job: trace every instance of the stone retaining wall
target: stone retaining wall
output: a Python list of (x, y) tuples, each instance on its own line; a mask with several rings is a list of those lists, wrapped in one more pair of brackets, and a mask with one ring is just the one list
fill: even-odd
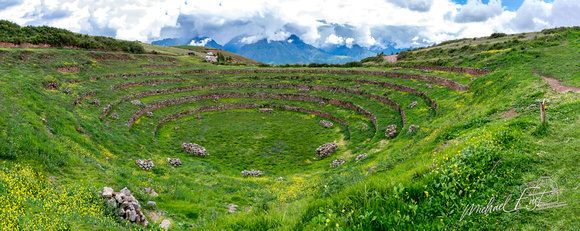
[(160, 72), (144, 72), (146, 73), (135, 74), (137, 73), (121, 74), (115, 74), (99, 76), (94, 77), (90, 77), (90, 81), (94, 81), (102, 79), (109, 79), (114, 78), (127, 77), (127, 78), (131, 77), (131, 78), (147, 76), (155, 76), (170, 75), (170, 73)]
[(142, 65), (141, 68), (146, 69), (165, 68), (178, 68), (182, 66), (178, 65)]
[(470, 87), (454, 81), (452, 80), (434, 76), (430, 76), (414, 74), (392, 72), (380, 71), (353, 70), (319, 69), (240, 69), (238, 70), (198, 70), (182, 71), (183, 74), (202, 73), (225, 74), (234, 74), (257, 73), (305, 73), (328, 74), (345, 74), (368, 75), (384, 76), (402, 79), (412, 79), (441, 85), (454, 90), (463, 91), (469, 90)]
[(224, 84), (204, 85), (190, 86), (188, 87), (149, 91), (137, 94), (132, 97), (125, 97), (113, 106), (106, 108), (103, 114), (100, 118), (104, 118), (114, 106), (122, 102), (125, 102), (132, 99), (146, 97), (155, 95), (170, 94), (204, 89), (225, 88), (265, 88), (288, 89), (310, 89), (314, 90), (344, 93), (355, 94), (371, 98), (391, 107), (401, 115), (403, 127), (406, 125), (406, 117), (403, 108), (399, 106), (399, 104), (386, 97), (356, 89), (351, 89), (339, 87), (334, 87), (319, 85), (289, 84), (261, 84), (239, 83), (240, 84), (222, 83)]
[(179, 82), (183, 82), (188, 81), (185, 79), (171, 79), (167, 80), (149, 80), (141, 82), (135, 82), (125, 83), (118, 85), (112, 85), (109, 87), (113, 90), (116, 90), (128, 88), (136, 86), (164, 84), (175, 83)]
[(485, 75), (491, 73), (491, 71), (486, 69), (475, 68), (467, 67), (449, 67), (433, 66), (411, 65), (396, 65), (396, 66), (404, 68), (420, 69), (425, 70), (443, 71), (448, 72), (452, 72), (466, 74), (477, 76), (480, 76)]
[(191, 115), (196, 114), (212, 111), (224, 110), (241, 109), (264, 108), (274, 108), (279, 110), (292, 111), (316, 115), (327, 119), (335, 121), (346, 127), (350, 135), (350, 129), (348, 123), (345, 121), (328, 113), (316, 110), (284, 105), (274, 104), (230, 104), (232, 105), (227, 105), (209, 106), (191, 110), (173, 115), (166, 118), (161, 121), (156, 127), (154, 133), (167, 122), (183, 117)]
[(145, 113), (164, 107), (190, 102), (212, 99), (216, 97), (221, 98), (267, 98), (287, 100), (292, 100), (310, 102), (317, 102), (324, 101), (334, 105), (352, 110), (362, 114), (370, 120), (372, 121), (375, 127), (375, 136), (378, 128), (376, 117), (370, 112), (358, 105), (342, 100), (302, 94), (285, 94), (263, 93), (247, 93), (231, 92), (229, 93), (217, 93), (184, 97), (176, 99), (167, 100), (150, 105), (137, 111), (128, 121), (128, 128), (129, 130), (137, 119)]

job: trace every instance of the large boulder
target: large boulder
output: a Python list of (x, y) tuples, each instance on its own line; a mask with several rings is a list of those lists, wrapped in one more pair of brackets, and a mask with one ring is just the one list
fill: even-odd
[(322, 126), (328, 128), (333, 128), (333, 123), (329, 121), (323, 120), (322, 120), (318, 123)]
[(385, 133), (385, 137), (388, 139), (393, 138), (396, 136), (396, 132), (397, 126), (393, 124), (392, 125), (388, 125)]

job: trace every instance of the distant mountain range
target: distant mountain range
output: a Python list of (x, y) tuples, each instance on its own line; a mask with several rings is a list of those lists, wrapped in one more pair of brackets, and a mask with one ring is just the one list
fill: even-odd
[(171, 38), (155, 41), (152, 44), (165, 46), (178, 45), (189, 45), (209, 47), (212, 48), (226, 50), (263, 63), (276, 64), (292, 64), (299, 63), (303, 64), (316, 63), (337, 63), (342, 64), (353, 61), (359, 61), (364, 58), (374, 56), (378, 53), (383, 52), (388, 55), (392, 52), (398, 52), (404, 49), (396, 49), (392, 47), (383, 48), (371, 47), (371, 50), (356, 45), (348, 46), (344, 45), (338, 46), (331, 46), (320, 49), (305, 43), (297, 35), (292, 35), (284, 41), (268, 41), (265, 39), (250, 43), (241, 42), (244, 36), (239, 36), (234, 38), (222, 46), (209, 37), (195, 38)]

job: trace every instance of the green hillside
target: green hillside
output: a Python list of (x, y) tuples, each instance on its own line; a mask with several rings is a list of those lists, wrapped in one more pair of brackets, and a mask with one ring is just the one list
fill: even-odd
[[(401, 61), (395, 64), (376, 64), (355, 68), (261, 68), (238, 56), (247, 66), (214, 65), (183, 54), (184, 49), (205, 52), (204, 48), (143, 46), (144, 53), (113, 52), (108, 49), (66, 49), (0, 48), (0, 191), (0, 230), (159, 230), (162, 220), (170, 220), (169, 230), (543, 230), (573, 230), (580, 226), (579, 205), (580, 165), (580, 92), (558, 92), (540, 76), (552, 78), (573, 89), (579, 88), (580, 28), (559, 28), (536, 33), (532, 38), (508, 35), (469, 45), (464, 42), (484, 39), (453, 41), (433, 47), (401, 52)], [(149, 223), (144, 227), (117, 216), (126, 213), (102, 196), (107, 186), (118, 192), (125, 187), (130, 190)], [(196, 143), (210, 155), (202, 157), (187, 153), (182, 143)], [(338, 149), (327, 156), (317, 155), (317, 149), (325, 143), (335, 143)], [(142, 170), (135, 161), (150, 159), (154, 165), (150, 170)], [(540, 123), (540, 100), (546, 101), (546, 123)], [(260, 170), (262, 176), (243, 176), (244, 170)], [(171, 165), (166, 158), (179, 158), (182, 165)], [(476, 209), (476, 205), (487, 206), (491, 202), (490, 210)], [(333, 123), (331, 129), (321, 125), (323, 120)]]

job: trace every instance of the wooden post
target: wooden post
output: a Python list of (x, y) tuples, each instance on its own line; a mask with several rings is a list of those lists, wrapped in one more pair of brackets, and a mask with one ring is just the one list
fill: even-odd
[(545, 112), (545, 98), (542, 102), (541, 100), (541, 123), (544, 124), (545, 122), (545, 117), (546, 119)]

